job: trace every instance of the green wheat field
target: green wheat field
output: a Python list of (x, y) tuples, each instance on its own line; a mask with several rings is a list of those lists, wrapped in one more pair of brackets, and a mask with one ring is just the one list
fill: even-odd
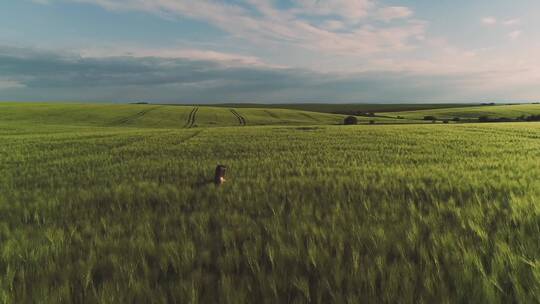
[[(13, 303), (539, 303), (540, 292), (540, 122), (493, 123), (424, 121), (424, 116), (472, 121), (483, 115), (512, 118), (540, 113), (540, 105), (516, 105), (434, 108), (375, 113), (374, 117), (359, 117), (360, 126), (342, 126), (344, 115), (296, 109), (147, 105), (64, 104), (0, 103), (0, 302)], [(211, 182), (217, 164), (227, 165), (226, 183), (219, 187)]]

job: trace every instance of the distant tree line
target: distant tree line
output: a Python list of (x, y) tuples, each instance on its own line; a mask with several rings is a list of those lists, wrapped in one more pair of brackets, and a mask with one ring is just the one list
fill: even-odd
[(518, 117), (518, 120), (527, 121), (540, 121), (540, 115), (533, 115), (527, 116), (521, 115), (523, 116)]
[[(523, 115), (516, 118), (500, 117), (490, 117), (485, 115), (478, 117), (478, 122), (531, 122), (540, 121), (540, 114), (536, 115), (528, 115), (530, 116)], [(437, 117), (431, 115), (427, 116), (424, 116), (423, 120), (435, 122), (439, 120)], [(462, 118), (455, 117), (450, 121), (456, 122), (460, 122)], [(448, 119), (441, 120), (445, 123), (449, 123)]]
[(371, 112), (366, 112), (358, 111), (353, 113), (355, 114), (353, 115), (360, 116), (371, 117), (375, 117), (376, 115), (375, 113)]
[(488, 116), (480, 116), (478, 119), (479, 122), (515, 122), (524, 121), (529, 122), (540, 121), (540, 115), (533, 115), (525, 116), (527, 115), (522, 115), (516, 118), (510, 118), (504, 117), (492, 118)]

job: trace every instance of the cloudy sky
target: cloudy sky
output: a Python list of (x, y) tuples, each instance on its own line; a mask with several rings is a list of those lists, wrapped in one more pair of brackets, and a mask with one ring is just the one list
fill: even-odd
[(537, 101), (540, 97), (540, 0), (204, 0), (2, 0), (0, 7), (0, 100), (51, 101), (103, 101), (198, 102), (436, 102)]

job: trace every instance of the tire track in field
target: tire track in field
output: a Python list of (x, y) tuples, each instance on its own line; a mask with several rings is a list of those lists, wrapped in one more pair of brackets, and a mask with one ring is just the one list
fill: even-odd
[(115, 151), (123, 149), (123, 148), (135, 145), (145, 141), (147, 139), (145, 135), (138, 135), (136, 136), (130, 136), (126, 138), (125, 138), (118, 136), (119, 137), (125, 141), (117, 143), (116, 143), (111, 147), (110, 148), (111, 151)]
[(190, 124), (191, 125), (193, 113), (195, 112), (196, 108), (195, 106), (191, 111), (188, 116), (188, 118), (185, 125), (184, 124), (184, 128), (189, 128)]
[(276, 114), (268, 110), (262, 110), (270, 116), (276, 119), (281, 120), (280, 117)]
[(188, 117), (186, 124), (185, 123), (184, 128), (193, 128), (196, 120), (196, 116), (198, 111), (199, 111), (199, 107), (194, 107), (189, 114)]
[(199, 130), (201, 131), (197, 131), (181, 139), (179, 143), (185, 143), (190, 140), (200, 135), (203, 131), (204, 130)]
[(112, 125), (119, 124), (126, 124), (132, 122), (141, 118), (147, 114), (148, 113), (162, 107), (163, 106), (158, 106), (156, 107), (155, 107), (143, 110), (135, 114), (121, 119), (111, 123)]
[(276, 113), (269, 110), (262, 110), (271, 117), (275, 119), (277, 121), (274, 123), (289, 123), (290, 121), (290, 119), (281, 117)]
[(301, 112), (300, 111), (300, 115), (301, 115), (316, 122), (321, 122), (321, 120), (307, 113)]
[(246, 126), (247, 124), (246, 119), (235, 110), (234, 109), (230, 109), (230, 111), (238, 120), (240, 125), (242, 126)]

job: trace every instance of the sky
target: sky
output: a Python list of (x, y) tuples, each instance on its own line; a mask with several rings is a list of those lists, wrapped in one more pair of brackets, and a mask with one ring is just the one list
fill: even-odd
[(276, 103), (299, 102), (354, 103), (529, 102), (540, 100), (540, 34), (540, 0), (212, 0), (2, 0), (0, 7), (0, 100), (13, 101), (152, 102), (185, 103), (253, 102)]

